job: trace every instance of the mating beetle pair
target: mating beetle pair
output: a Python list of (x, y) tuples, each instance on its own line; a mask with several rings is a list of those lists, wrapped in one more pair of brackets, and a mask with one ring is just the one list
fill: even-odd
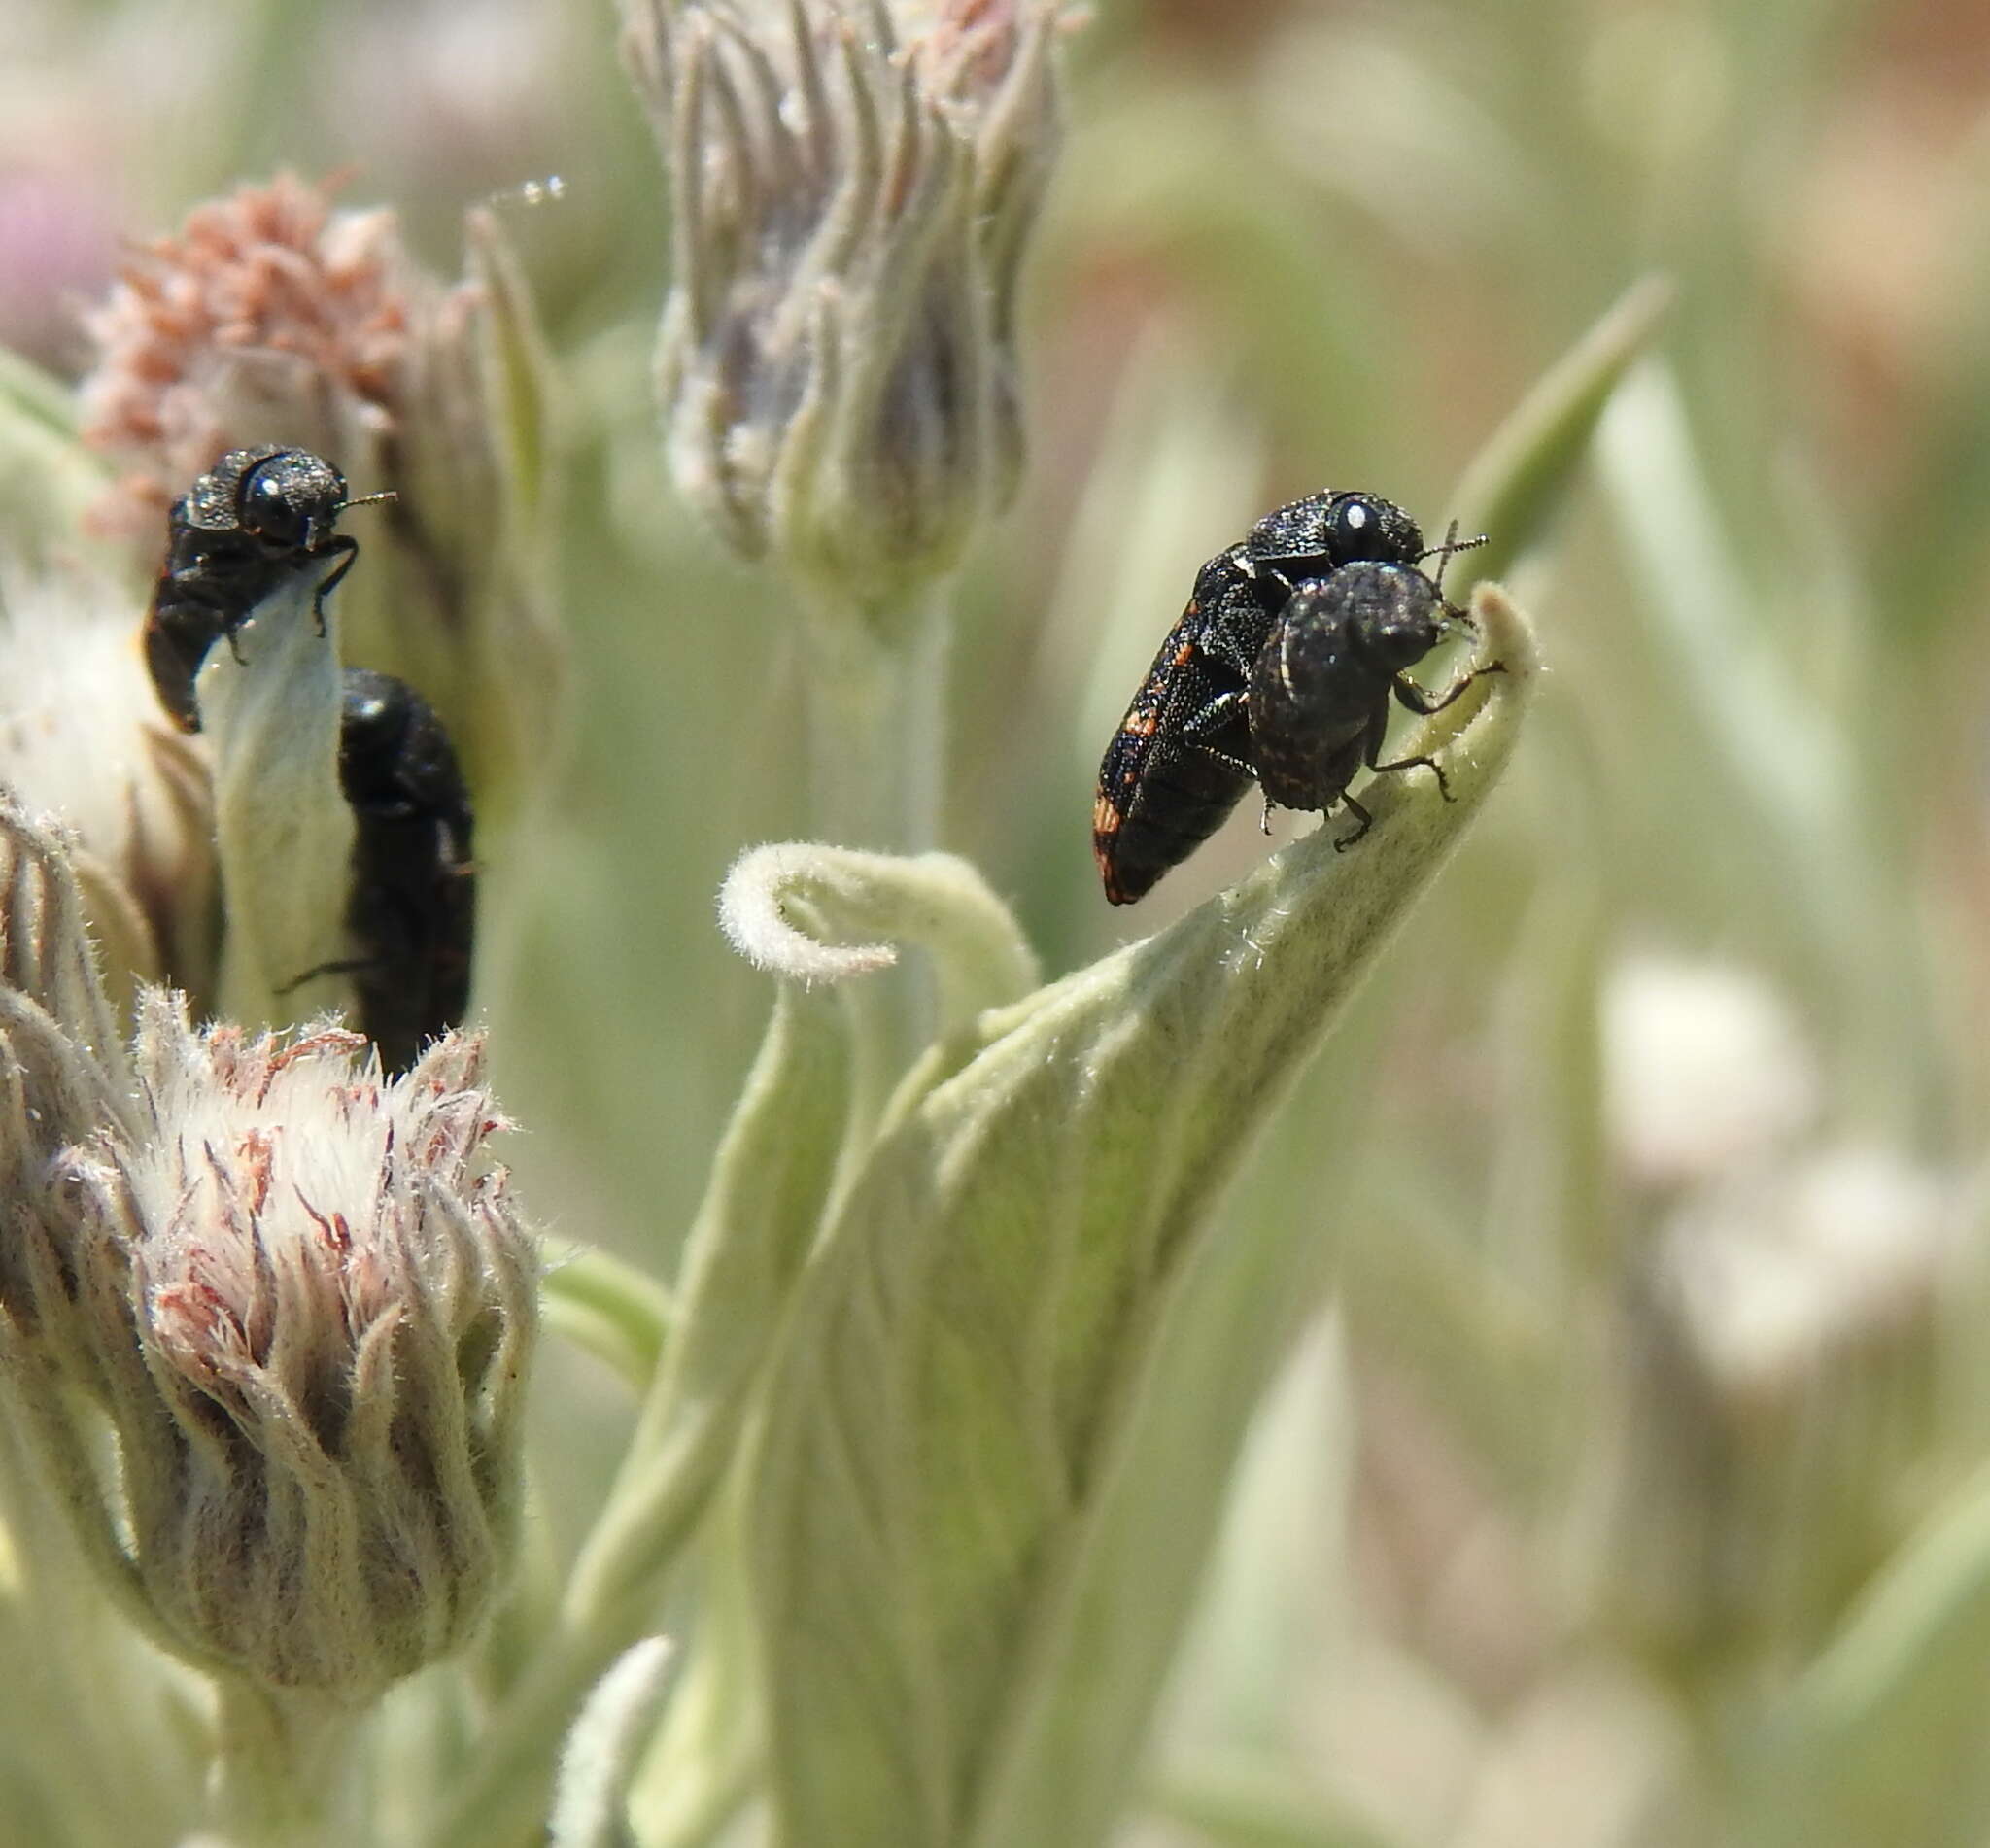
[[(1428, 767), (1448, 799), (1441, 768), (1424, 756), (1380, 764), (1390, 695), (1420, 714), (1437, 711), (1460, 695), (1475, 673), (1435, 697), (1416, 686), (1404, 673), (1442, 640), (1446, 626), (1469, 621), (1442, 597), (1441, 574), (1450, 555), (1481, 540), (1425, 548), (1418, 526), (1399, 506), (1364, 493), (1322, 491), (1278, 509), (1202, 567), (1187, 605), (1163, 644), (1104, 755), (1094, 808), (1094, 849), (1109, 901), (1132, 904), (1217, 829), (1254, 779), (1271, 805), (1317, 809), (1344, 806), (1359, 825), (1336, 846), (1349, 847), (1366, 832), (1371, 817), (1346, 791), (1362, 765), (1379, 771)], [(1440, 557), (1436, 580), (1418, 567), (1434, 553)]]
[[(343, 676), (338, 776), (356, 827), (345, 926), (351, 957), (296, 975), (292, 985), (328, 972), (352, 975), (360, 1023), (391, 1074), (412, 1065), (424, 1042), (460, 1023), (466, 1010), (474, 928), (473, 823), (468, 791), (441, 720), (416, 691), (391, 675), (348, 667)], [(183, 731), (200, 730), (195, 679), (217, 640), (231, 646), (259, 605), (296, 572), (329, 565), (313, 587), (313, 609), (323, 634), (325, 599), (352, 566), (359, 542), (334, 530), (340, 512), (388, 496), (351, 499), (341, 471), (308, 451), (269, 445), (227, 452), (171, 509), (167, 551), (142, 635), (147, 664), (161, 704)]]

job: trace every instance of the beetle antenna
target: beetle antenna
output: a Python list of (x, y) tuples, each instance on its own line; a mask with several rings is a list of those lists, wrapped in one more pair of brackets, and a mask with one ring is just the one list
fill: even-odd
[(397, 499), (397, 491), (388, 490), (377, 492), (367, 496), (349, 499), (341, 503), (338, 511), (342, 513), (355, 507)]
[(1448, 529), (1445, 540), (1439, 545), (1427, 549), (1418, 558), (1419, 565), (1432, 556), (1438, 557), (1439, 563), (1433, 577), (1433, 583), (1441, 598), (1443, 577), (1451, 557), (1455, 554), (1478, 548), (1488, 543), (1490, 535), (1481, 534), (1473, 538), (1461, 541), (1458, 539), (1458, 522), (1455, 519)]

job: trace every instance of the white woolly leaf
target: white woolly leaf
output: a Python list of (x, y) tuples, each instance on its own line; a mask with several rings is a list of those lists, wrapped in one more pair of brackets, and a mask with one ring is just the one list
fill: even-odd
[(834, 982), (892, 967), (899, 941), (914, 942), (931, 953), (939, 975), (943, 1031), (1026, 992), (1036, 982), (1036, 963), (1008, 909), (970, 862), (943, 852), (909, 858), (798, 841), (751, 848), (735, 864), (720, 894), (722, 928), (740, 954), (770, 974), (802, 983)]
[[(1376, 825), (1345, 855), (1322, 829), (1167, 930), (978, 1021), (969, 1056), (903, 1105), (849, 1189), (801, 1287), (768, 1402), (745, 1502), (769, 1701), (771, 1777), (783, 1843), (889, 1842), (896, 1848), (1072, 1848), (1096, 1839), (1114, 1811), (1167, 1654), (1151, 1642), (1180, 1622), (1180, 1575), (1149, 1572), (1149, 1534), (1124, 1517), (1182, 1450), (1143, 1438), (1142, 1410), (1169, 1320), (1192, 1310), (1206, 1212), (1262, 1121), (1484, 799), (1512, 748), (1534, 664), (1526, 622), (1492, 586), (1474, 599), (1486, 650), (1506, 665), (1415, 733), (1405, 748), (1438, 756), (1457, 801), (1445, 803), (1429, 777), (1390, 777), (1363, 789)], [(1185, 1525), (1205, 1522), (1224, 1484), (1214, 1469), (1148, 1502)], [(1209, 1367), (1221, 1353), (1190, 1342)]]
[(633, 1840), (624, 1813), (628, 1785), (667, 1694), (674, 1651), (667, 1637), (651, 1636), (630, 1648), (597, 1683), (568, 1734), (563, 1755), (548, 1832), (551, 1848), (623, 1848)]
[(330, 970), (350, 957), (344, 923), (352, 880), (353, 816), (340, 789), (337, 765), (343, 688), (334, 635), (319, 633), (312, 603), (327, 566), (316, 560), (262, 600), (231, 644), (224, 637), (212, 648), (195, 685), (204, 728), (213, 740), (216, 830), (228, 922), (222, 975), (222, 1012), (242, 1024), (286, 1024), (353, 1001), (350, 976)]

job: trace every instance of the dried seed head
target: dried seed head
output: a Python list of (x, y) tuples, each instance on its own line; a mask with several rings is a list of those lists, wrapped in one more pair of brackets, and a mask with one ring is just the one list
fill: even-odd
[(280, 442), (328, 459), (358, 493), (393, 491), (362, 537), (367, 559), (338, 593), (353, 656), (424, 689), (463, 746), (489, 804), (501, 798), (528, 759), (540, 759), (557, 699), (559, 656), (543, 585), (548, 526), (543, 361), (528, 291), (494, 215), (479, 209), (466, 218), (470, 277), (445, 286), (408, 257), (393, 211), (333, 212), (326, 194), (289, 174), (195, 209), (181, 232), (145, 246), (87, 324), (100, 357), (84, 387), (86, 439), (119, 459), (126, 473), (101, 517), (154, 552), (164, 541), (166, 508), (227, 449)]
[[(157, 1640), (200, 1666), (352, 1706), (464, 1641), (488, 1607), (512, 1553), (520, 1478), (520, 1407), (534, 1324), (533, 1252), (486, 1140), (505, 1125), (481, 1087), (481, 1043), (451, 1034), (400, 1080), (385, 1084), (360, 1037), (327, 1028), (293, 1039), (190, 1026), (177, 998), (146, 990), (129, 1059), (112, 1034), (81, 927), (75, 881), (60, 839), (9, 805), (0, 815), (10, 878), (0, 892), (0, 1027), (7, 1077), (0, 1126), (9, 1234), (0, 1249), (0, 1356), (17, 1413), (69, 1504), (85, 1548)], [(116, 1440), (116, 1472), (98, 1473), (99, 1415)]]
[(680, 488), (743, 556), (771, 556), (793, 575), (880, 617), (955, 562), (973, 528), (1011, 494), (1022, 453), (1013, 331), (1017, 267), (1058, 143), (1058, 116), (1050, 61), (1055, 0), (938, 0), (938, 4), (843, 6), (832, 0), (625, 0), (625, 54), (669, 170), (675, 270), (661, 327), (658, 362), (669, 459)]

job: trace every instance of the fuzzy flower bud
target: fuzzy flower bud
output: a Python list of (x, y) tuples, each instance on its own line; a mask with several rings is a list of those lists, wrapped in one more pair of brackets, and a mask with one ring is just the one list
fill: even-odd
[(99, 358), (82, 389), (86, 440), (116, 457), (125, 472), (99, 519), (134, 536), (156, 564), (169, 505), (228, 449), (276, 442), (332, 461), (358, 495), (392, 490), (394, 499), (350, 523), (367, 557), (339, 591), (350, 662), (404, 678), (439, 709), (487, 799), (543, 755), (560, 656), (544, 585), (549, 535), (544, 361), (529, 293), (495, 214), (481, 208), (466, 215), (467, 278), (445, 286), (409, 257), (392, 210), (334, 212), (324, 193), (289, 174), (197, 207), (180, 232), (145, 245), (87, 322)]
[(74, 830), (71, 857), (109, 987), (127, 1014), (138, 979), (169, 979), (204, 1010), (213, 1001), (218, 974), (217, 866), (210, 767), (203, 753), (165, 720), (135, 646), (131, 600), (119, 586), (66, 562), (37, 568), (0, 558), (0, 783), (24, 793)]
[(626, 57), (669, 172), (674, 269), (657, 354), (669, 462), (681, 490), (740, 554), (772, 557), (793, 576), (880, 619), (956, 561), (978, 522), (1008, 499), (1022, 451), (1013, 332), (1017, 268), (1059, 139), (1049, 43), (1057, 22), (1054, 0), (949, 0), (845, 5), (820, 0), (624, 0)]
[[(63, 842), (9, 804), (0, 813), (8, 883), (0, 900), (0, 1023), (8, 1080), (0, 1120), (8, 1207), (0, 1261), (0, 1373), (91, 1558), (154, 1639), (189, 1661), (270, 1693), (352, 1709), (466, 1640), (489, 1607), (513, 1552), (519, 1490), (521, 1399), (535, 1320), (532, 1248), (484, 1143), (504, 1124), (480, 1085), (481, 1043), (451, 1034), (401, 1079), (385, 1083), (360, 1037), (331, 1029), (287, 1039), (220, 1025), (194, 1030), (175, 997), (145, 989), (129, 1053), (111, 1036)], [(102, 1424), (115, 1437), (116, 1472), (96, 1467)]]

